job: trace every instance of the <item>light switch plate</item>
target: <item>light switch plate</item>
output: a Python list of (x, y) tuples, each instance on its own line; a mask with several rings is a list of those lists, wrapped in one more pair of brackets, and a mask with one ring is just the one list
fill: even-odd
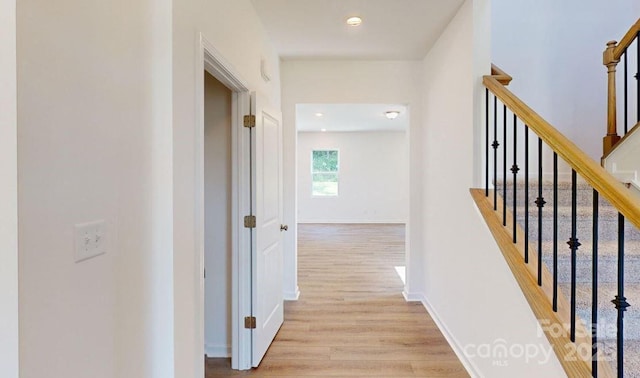
[(78, 224), (75, 225), (75, 261), (80, 262), (89, 259), (107, 252), (107, 243), (106, 222), (103, 220), (100, 220), (91, 222)]

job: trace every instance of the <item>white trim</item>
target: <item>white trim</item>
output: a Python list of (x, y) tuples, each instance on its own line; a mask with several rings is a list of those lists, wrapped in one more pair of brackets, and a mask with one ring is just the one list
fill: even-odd
[[(480, 370), (476, 365), (473, 360), (469, 359), (464, 353), (463, 349), (460, 344), (441, 319), (435, 309), (430, 303), (423, 293), (411, 293), (408, 297), (412, 299), (407, 299), (407, 301), (420, 301), (445, 338), (452, 349), (471, 377), (482, 377)], [(406, 294), (404, 298), (407, 298)]]
[(619, 181), (626, 184), (629, 184), (630, 188), (633, 188), (635, 193), (638, 193), (640, 190), (640, 180), (638, 180), (638, 171), (632, 170), (617, 170), (617, 164), (613, 163), (610, 169), (610, 173)]
[(617, 166), (614, 162), (611, 167), (610, 172), (616, 179), (624, 183), (630, 183), (634, 181), (637, 181), (638, 176), (638, 172), (634, 170), (619, 170), (618, 171)]
[(0, 369), (3, 373), (3, 377), (16, 378), (20, 375), (19, 316), (19, 277), (18, 254), (18, 212), (17, 135), (17, 92), (16, 69), (16, 0), (0, 2), (0, 215), (0, 274)]
[(219, 345), (205, 344), (205, 353), (207, 357), (214, 358), (227, 358), (232, 357), (232, 349), (230, 345)]
[(290, 292), (284, 291), (283, 295), (283, 299), (286, 301), (296, 301), (299, 299), (300, 293), (299, 287), (296, 287), (296, 288), (295, 292)]
[(248, 85), (212, 44), (206, 40), (202, 33), (198, 33), (198, 44), (196, 64), (196, 91), (197, 111), (195, 165), (195, 194), (196, 224), (195, 235), (196, 245), (195, 256), (196, 260), (195, 283), (196, 302), (195, 319), (196, 334), (195, 359), (197, 376), (204, 376), (204, 362), (202, 358), (205, 349), (204, 332), (204, 167), (204, 71), (208, 72), (232, 91), (232, 267), (232, 342), (230, 355), (232, 359), (232, 368), (242, 370), (251, 369), (251, 332), (244, 328), (243, 316), (250, 313), (251, 298), (250, 283), (250, 258), (238, 252), (250, 249), (250, 233), (240, 224), (243, 214), (248, 214), (250, 197), (247, 180), (249, 168), (248, 149), (248, 133), (243, 126), (243, 116), (249, 112), (249, 100)]
[(249, 91), (248, 85), (235, 70), (231, 64), (227, 62), (220, 52), (200, 33), (200, 43), (204, 64), (203, 71), (205, 70), (214, 76), (218, 80), (234, 92), (240, 93)]
[(405, 288), (402, 293), (403, 296), (407, 302), (422, 302), (424, 295), (421, 293), (410, 292)]

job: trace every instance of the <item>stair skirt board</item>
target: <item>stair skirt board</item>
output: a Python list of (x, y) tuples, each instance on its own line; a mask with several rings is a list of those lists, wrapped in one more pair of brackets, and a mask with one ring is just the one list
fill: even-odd
[[(561, 291), (558, 297), (558, 312), (553, 312), (551, 307), (552, 277), (547, 265), (543, 265), (543, 286), (539, 287), (536, 282), (537, 278), (537, 255), (533, 241), (529, 241), (530, 260), (528, 264), (524, 264), (524, 231), (518, 224), (517, 231), (518, 241), (514, 245), (511, 234), (513, 225), (511, 211), (507, 208), (507, 227), (502, 227), (502, 200), (498, 197), (498, 211), (493, 211), (493, 192), (489, 192), (489, 198), (485, 197), (484, 189), (471, 189), (471, 193), (486, 222), (530, 305), (537, 319), (549, 319), (553, 324), (566, 325), (570, 322), (568, 297)], [(568, 376), (591, 376), (591, 366), (590, 357), (569, 350), (568, 345), (575, 345), (568, 339), (568, 333), (559, 334), (550, 330), (557, 327), (545, 326), (544, 330)], [(577, 319), (576, 340), (580, 350), (586, 347), (590, 350), (591, 342), (590, 327), (585, 327), (583, 321)], [(611, 366), (605, 359), (605, 354), (599, 351), (599, 368), (600, 376), (614, 376)]]
[[(600, 196), (599, 210), (598, 257), (598, 321), (599, 345), (615, 372), (616, 356), (616, 333), (617, 311), (611, 302), (617, 293), (618, 211)], [(640, 377), (640, 230), (625, 221), (625, 296), (631, 305), (624, 314), (624, 343), (625, 377)], [(592, 233), (593, 189), (584, 182), (577, 182), (577, 236), (581, 244), (577, 252), (576, 279), (576, 312), (586, 327), (590, 329), (591, 319), (592, 281)], [(570, 298), (571, 266), (570, 251), (567, 242), (571, 234), (571, 183), (559, 180), (558, 191), (558, 272), (559, 291), (568, 299)], [(543, 261), (549, 270), (553, 270), (553, 182), (544, 180), (543, 185), (543, 196), (546, 202), (542, 215), (542, 249)], [(536, 254), (538, 245), (538, 209), (533, 202), (538, 197), (538, 183), (531, 181), (529, 185), (529, 240)], [(524, 228), (525, 209), (524, 198), (524, 182), (516, 181), (516, 222)], [(509, 210), (513, 212), (513, 181), (507, 181), (506, 203)], [(502, 206), (503, 182), (498, 182), (498, 203)]]

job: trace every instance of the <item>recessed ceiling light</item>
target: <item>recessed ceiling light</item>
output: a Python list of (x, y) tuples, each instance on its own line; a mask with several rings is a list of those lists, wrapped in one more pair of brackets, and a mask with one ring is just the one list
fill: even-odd
[(392, 120), (395, 119), (399, 116), (400, 112), (398, 111), (387, 111), (386, 113), (385, 111), (385, 115), (388, 119)]
[(324, 128), (323, 129), (322, 127), (321, 132), (325, 132), (328, 130)]
[(358, 26), (362, 24), (362, 19), (359, 17), (355, 16), (347, 19), (346, 23), (350, 26)]
[(323, 117), (323, 113), (317, 112), (319, 113), (315, 113), (315, 116), (318, 117)]

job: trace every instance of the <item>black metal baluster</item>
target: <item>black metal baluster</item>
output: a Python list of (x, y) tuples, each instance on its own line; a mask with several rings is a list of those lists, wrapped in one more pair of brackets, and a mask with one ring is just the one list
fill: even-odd
[(485, 156), (485, 196), (488, 197), (489, 195), (489, 91), (488, 87), (485, 91), (485, 97), (486, 103), (485, 109), (486, 113), (485, 118), (486, 122), (485, 135), (485, 145), (486, 149)]
[(576, 327), (576, 276), (577, 250), (580, 245), (577, 235), (577, 178), (576, 171), (572, 169), (571, 190), (571, 237), (567, 244), (569, 245), (571, 252), (571, 317), (570, 321), (571, 325), (570, 332), (570, 338), (572, 342), (575, 342)]
[(493, 199), (494, 207), (494, 211), (498, 210), (497, 209), (497, 150), (499, 146), (497, 139), (497, 98), (494, 94), (494, 135), (494, 140), (492, 144), (493, 150), (494, 148), (493, 171), (494, 175), (493, 176), (494, 194)]
[(558, 158), (557, 153), (554, 152), (553, 157), (553, 298), (552, 303), (553, 311), (557, 313), (558, 307), (557, 308), (558, 301)]
[(524, 231), (525, 238), (524, 245), (525, 251), (525, 263), (529, 263), (529, 132), (528, 127), (525, 123), (524, 127), (525, 131), (525, 195), (525, 222), (525, 233)]
[(624, 347), (624, 313), (629, 306), (624, 295), (624, 237), (625, 219), (623, 215), (619, 213), (618, 218), (618, 276), (617, 289), (618, 293), (612, 303), (614, 303), (618, 313), (617, 314), (617, 376), (621, 378), (623, 377), (624, 364), (623, 365)]
[(623, 63), (624, 69), (624, 76), (623, 74), (624, 82), (624, 134), (628, 133), (628, 62), (627, 53), (625, 50)]
[(594, 188), (593, 193), (593, 221), (592, 242), (593, 246), (592, 265), (592, 344), (592, 377), (598, 377), (598, 359), (597, 355), (598, 351), (598, 300), (598, 235), (599, 229), (598, 225), (599, 211), (599, 194)]
[(506, 185), (507, 177), (507, 109), (506, 105), (503, 105), (503, 144), (504, 142), (503, 151), (503, 226), (506, 226), (506, 216), (507, 208), (506, 201), (507, 189)]
[(516, 234), (517, 228), (517, 184), (516, 186), (517, 179), (517, 175), (520, 169), (517, 164), (517, 118), (516, 114), (513, 114), (513, 164), (511, 168), (511, 171), (513, 175), (513, 212), (512, 216), (513, 220), (513, 243), (517, 243), (517, 238)]
[(544, 200), (542, 193), (543, 178), (542, 175), (542, 139), (538, 137), (538, 197), (535, 202), (538, 208), (538, 251), (537, 282), (539, 286), (542, 286), (542, 210), (546, 202)]

